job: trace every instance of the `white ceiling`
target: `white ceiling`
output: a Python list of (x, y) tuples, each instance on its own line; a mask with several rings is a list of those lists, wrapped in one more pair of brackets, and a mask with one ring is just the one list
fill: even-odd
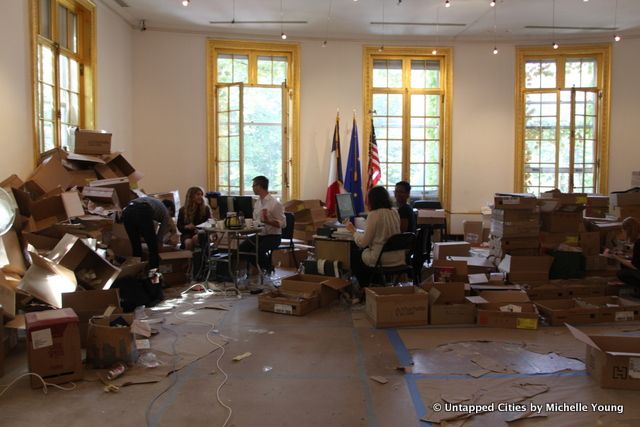
[[(181, 5), (182, 0), (101, 0), (136, 28), (140, 28), (143, 19), (148, 30), (197, 32), (230, 37), (245, 36), (279, 37), (282, 31), (286, 32), (290, 40), (303, 39), (336, 40), (364, 40), (375, 42), (410, 40), (448, 41), (532, 41), (595, 40), (611, 40), (615, 32), (619, 33), (624, 37), (640, 37), (640, 0), (498, 0), (495, 8), (490, 7), (489, 0), (450, 0), (451, 7), (444, 8), (445, 0), (200, 0), (192, 0), (187, 8)], [(307, 21), (307, 24), (241, 24), (236, 21)], [(230, 21), (234, 19), (234, 8), (236, 24), (211, 25), (210, 21)], [(533, 29), (526, 26), (547, 26), (547, 29)], [(434, 25), (411, 25), (398, 23), (425, 23)], [(560, 27), (581, 27), (575, 30)], [(449, 26), (445, 24), (464, 24), (461, 26)], [(384, 25), (370, 22), (384, 22)]]

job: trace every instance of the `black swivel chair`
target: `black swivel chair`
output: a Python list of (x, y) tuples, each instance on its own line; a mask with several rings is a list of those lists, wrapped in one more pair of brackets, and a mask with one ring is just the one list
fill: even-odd
[(403, 250), (407, 251), (411, 254), (414, 251), (416, 235), (414, 233), (406, 232), (404, 233), (396, 234), (391, 236), (384, 245), (378, 257), (372, 274), (371, 283), (375, 283), (374, 279), (381, 279), (383, 286), (387, 286), (386, 277), (392, 275), (397, 279), (398, 276), (402, 274), (407, 274), (414, 278), (412, 265), (406, 263), (398, 266), (382, 266), (382, 255), (387, 252)]
[[(280, 245), (273, 250), (286, 250), (290, 255), (294, 266), (298, 265), (295, 256), (295, 247), (293, 235), (294, 231), (295, 222), (295, 218), (294, 214), (289, 212), (285, 212), (286, 225), (282, 230), (281, 241)], [(269, 251), (269, 272), (273, 272), (274, 268), (272, 262), (272, 251)]]
[(425, 261), (430, 260), (430, 253), (431, 249), (429, 231), (424, 227), (417, 228), (415, 243), (410, 259), (410, 262), (413, 269), (413, 274), (414, 284), (417, 285), (421, 282), (421, 275), (423, 266)]

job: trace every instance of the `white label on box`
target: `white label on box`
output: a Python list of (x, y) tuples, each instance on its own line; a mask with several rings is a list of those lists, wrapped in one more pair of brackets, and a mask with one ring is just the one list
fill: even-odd
[(632, 311), (618, 311), (620, 312), (615, 312), (615, 321), (630, 321), (634, 320), (634, 312)]
[(32, 345), (34, 350), (47, 347), (52, 345), (52, 339), (51, 328), (35, 331), (31, 333)]
[(293, 307), (292, 305), (284, 304), (274, 304), (274, 312), (278, 313), (287, 314), (292, 314), (293, 312)]
[(640, 358), (636, 357), (630, 357), (629, 359), (628, 374), (629, 377), (637, 379), (640, 379)]

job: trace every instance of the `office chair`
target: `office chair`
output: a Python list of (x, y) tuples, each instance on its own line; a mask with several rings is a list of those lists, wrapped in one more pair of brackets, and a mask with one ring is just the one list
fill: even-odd
[[(295, 222), (295, 218), (294, 214), (289, 212), (285, 212), (286, 225), (282, 230), (281, 241), (280, 245), (274, 250), (287, 250), (290, 255), (293, 262), (294, 268), (297, 264), (297, 260), (295, 256), (295, 247), (293, 235), (294, 231)], [(269, 257), (269, 273), (274, 272), (274, 267), (272, 261), (272, 252), (274, 251), (269, 251), (268, 255)]]
[(374, 277), (376, 278), (381, 277), (383, 286), (387, 285), (386, 278), (389, 275), (394, 275), (396, 279), (401, 274), (407, 274), (414, 278), (412, 265), (406, 263), (398, 266), (382, 266), (382, 257), (384, 253), (394, 251), (405, 250), (412, 254), (415, 246), (416, 235), (413, 233), (407, 232), (396, 234), (391, 236), (384, 245), (379, 255), (374, 268), (370, 282), (375, 284)]
[(417, 285), (421, 282), (421, 275), (424, 262), (430, 260), (431, 245), (430, 244), (430, 236), (428, 230), (424, 227), (417, 228), (415, 243), (410, 259), (410, 262), (413, 269), (413, 274), (414, 284)]
[[(442, 209), (442, 205), (440, 201), (434, 200), (416, 200), (413, 205), (413, 208), (418, 209)], [(447, 241), (447, 221), (445, 216), (444, 220), (444, 224), (434, 224), (426, 225), (430, 232), (430, 240), (432, 240), (433, 233), (436, 229), (440, 231), (440, 241)]]

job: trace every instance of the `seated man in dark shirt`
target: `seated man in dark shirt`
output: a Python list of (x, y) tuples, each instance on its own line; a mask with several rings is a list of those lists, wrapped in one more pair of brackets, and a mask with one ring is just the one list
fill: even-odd
[(400, 218), (400, 232), (416, 232), (416, 221), (413, 210), (409, 205), (408, 202), (410, 194), (411, 185), (406, 181), (401, 181), (396, 183), (394, 191), (394, 195), (397, 205)]

